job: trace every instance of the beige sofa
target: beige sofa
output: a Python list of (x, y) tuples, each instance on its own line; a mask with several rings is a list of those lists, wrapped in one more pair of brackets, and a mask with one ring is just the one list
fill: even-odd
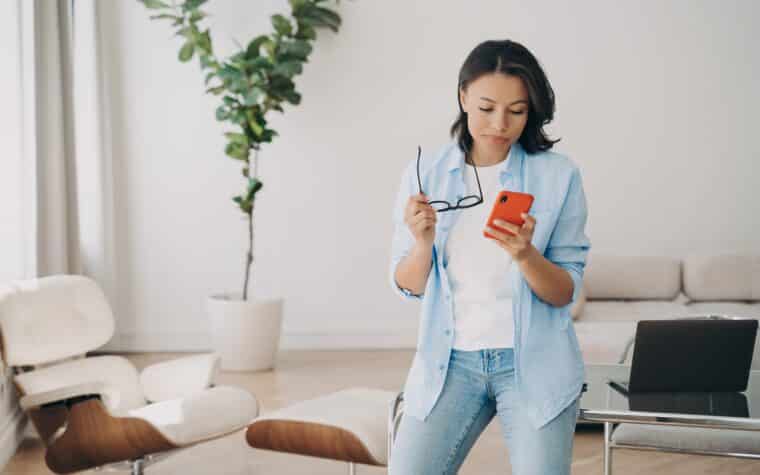
[[(680, 259), (668, 257), (634, 256), (617, 256), (591, 253), (587, 263), (582, 294), (572, 309), (575, 329), (587, 369), (588, 391), (584, 396), (586, 408), (605, 401), (606, 389), (602, 381), (604, 377), (627, 378), (632, 352), (633, 339), (638, 321), (678, 318), (709, 314), (718, 314), (760, 319), (760, 255), (693, 255)], [(760, 342), (755, 345), (753, 369), (760, 369)]]

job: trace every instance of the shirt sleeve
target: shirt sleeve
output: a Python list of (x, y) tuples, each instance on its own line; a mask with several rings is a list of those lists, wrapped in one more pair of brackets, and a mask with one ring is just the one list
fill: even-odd
[(579, 169), (574, 166), (566, 195), (556, 224), (548, 243), (544, 254), (547, 259), (566, 270), (570, 275), (573, 281), (574, 287), (571, 302), (567, 305), (572, 305), (577, 299), (581, 291), (586, 260), (591, 244), (585, 233), (585, 227), (588, 215), (586, 198)]
[(406, 204), (410, 196), (415, 194), (416, 173), (415, 162), (413, 162), (404, 170), (393, 210), (393, 230), (389, 272), (390, 284), (395, 293), (405, 300), (422, 300), (424, 294), (414, 294), (407, 289), (400, 287), (397, 283), (395, 277), (395, 273), (397, 266), (402, 259), (408, 255), (414, 244), (414, 238), (412, 233), (404, 222), (404, 213)]

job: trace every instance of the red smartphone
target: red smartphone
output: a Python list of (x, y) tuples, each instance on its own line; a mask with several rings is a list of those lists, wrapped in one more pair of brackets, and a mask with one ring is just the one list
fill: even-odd
[[(498, 219), (512, 223), (519, 226), (523, 225), (525, 220), (521, 217), (521, 213), (528, 214), (534, 200), (534, 196), (530, 194), (503, 190), (497, 196), (486, 225), (511, 235), (515, 234), (494, 224), (494, 220)], [(486, 231), (483, 231), (484, 236), (488, 238), (496, 238)]]

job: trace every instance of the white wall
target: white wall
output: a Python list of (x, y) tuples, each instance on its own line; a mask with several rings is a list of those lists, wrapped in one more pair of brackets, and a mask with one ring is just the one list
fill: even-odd
[[(511, 38), (525, 43), (543, 63), (557, 94), (557, 116), (552, 131), (563, 139), (556, 149), (571, 156), (582, 168), (590, 209), (588, 229), (594, 252), (683, 256), (690, 252), (760, 252), (756, 190), (760, 188), (760, 147), (753, 132), (760, 103), (760, 57), (749, 47), (760, 39), (754, 25), (760, 14), (760, 3), (754, 1), (540, 2), (502, 1), (498, 2), (382, 1), (341, 1), (344, 26), (338, 35), (323, 33), (298, 84), (305, 100), (273, 121), (281, 137), (262, 154), (264, 187), (256, 213), (256, 293), (285, 297), (284, 347), (415, 345), (418, 306), (399, 301), (388, 288), (387, 274), (392, 204), (402, 168), (414, 157), (417, 143), (430, 150), (444, 143), (456, 110), (455, 89), (458, 70), (467, 53), (481, 40)], [(115, 349), (201, 349), (208, 344), (204, 299), (207, 294), (242, 287), (246, 227), (231, 198), (242, 185), (238, 163), (224, 156), (223, 127), (213, 119), (217, 97), (204, 95), (198, 63), (180, 64), (176, 58), (180, 44), (167, 23), (151, 22), (140, 3), (101, 2), (106, 43), (104, 50), (113, 110), (117, 248), (120, 294), (116, 307), (119, 334)], [(218, 51), (232, 52), (235, 37), (241, 44), (268, 27), (269, 14), (286, 9), (287, 1), (209, 1), (213, 39)]]

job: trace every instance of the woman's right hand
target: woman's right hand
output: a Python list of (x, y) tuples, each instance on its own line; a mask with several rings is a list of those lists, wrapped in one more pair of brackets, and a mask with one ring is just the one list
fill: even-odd
[(427, 203), (427, 198), (421, 193), (416, 195), (410, 196), (405, 209), (404, 221), (413, 235), (417, 243), (432, 246), (435, 236), (435, 228), (437, 220), (437, 213), (433, 207)]

